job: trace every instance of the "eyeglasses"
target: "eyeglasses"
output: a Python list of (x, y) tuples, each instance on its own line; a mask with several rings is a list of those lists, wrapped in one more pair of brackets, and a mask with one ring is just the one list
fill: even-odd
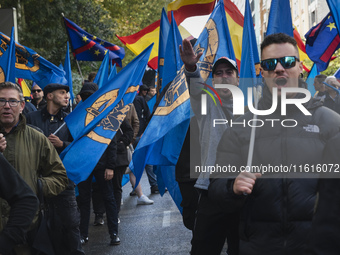
[(8, 101), (10, 107), (14, 107), (18, 106), (19, 102), (21, 102), (21, 100), (9, 99), (11, 100), (0, 99), (0, 107), (1, 107), (5, 106)]
[(296, 65), (296, 61), (300, 61), (299, 58), (298, 58), (294, 56), (285, 56), (287, 57), (275, 58), (263, 60), (261, 62), (261, 67), (266, 71), (274, 71), (276, 67), (278, 62), (282, 65), (284, 69), (289, 69), (295, 66)]
[(37, 91), (39, 93), (43, 90), (39, 89), (35, 89), (37, 90), (31, 90), (32, 93), (36, 93)]

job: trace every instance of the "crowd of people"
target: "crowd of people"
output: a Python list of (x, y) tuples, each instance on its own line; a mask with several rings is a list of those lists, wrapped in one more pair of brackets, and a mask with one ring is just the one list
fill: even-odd
[[(133, 174), (128, 168), (129, 162), (127, 150), (142, 134), (146, 126), (150, 112), (147, 106), (143, 92), (143, 88), (148, 91), (148, 87), (140, 88), (140, 94), (131, 106), (127, 115), (121, 124), (119, 129), (90, 175), (87, 179), (76, 186), (68, 177), (59, 155), (73, 140), (72, 136), (64, 121), (69, 111), (69, 86), (56, 83), (49, 84), (42, 89), (36, 84), (32, 87), (32, 102), (26, 102), (20, 85), (10, 82), (0, 83), (0, 140), (2, 184), (0, 188), (0, 194), (2, 199), (1, 212), (3, 220), (1, 225), (0, 244), (0, 254), (57, 254), (61, 255), (74, 254), (84, 254), (83, 246), (89, 241), (88, 234), (91, 210), (91, 198), (95, 215), (94, 225), (99, 226), (104, 224), (104, 213), (110, 238), (110, 245), (120, 245), (120, 239), (118, 235), (119, 214), (122, 196), (122, 179), (124, 174), (129, 172), (132, 189), (131, 195), (137, 195), (137, 205), (150, 205), (155, 202), (144, 195), (140, 184), (135, 188), (136, 179)], [(83, 85), (78, 95), (83, 102), (98, 90), (98, 85), (87, 80)], [(148, 166), (150, 178), (150, 191), (154, 194), (159, 194), (156, 177), (153, 171), (153, 166)], [(92, 72), (88, 78), (93, 78)]]
[[(183, 224), (192, 231), (191, 255), (219, 255), (226, 244), (228, 255), (285, 254), (338, 254), (338, 239), (340, 231), (337, 214), (340, 210), (338, 181), (335, 170), (330, 176), (320, 171), (300, 171), (298, 176), (285, 172), (266, 173), (253, 171), (240, 171), (245, 166), (322, 166), (339, 165), (340, 113), (339, 81), (333, 76), (317, 75), (314, 81), (316, 93), (312, 98), (304, 101), (306, 95), (300, 89), (307, 89), (307, 85), (301, 76), (303, 68), (296, 42), (292, 37), (280, 33), (267, 36), (261, 44), (261, 72), (263, 79), (263, 92), (256, 109), (265, 111), (272, 108), (273, 101), (278, 100), (278, 107), (266, 115), (257, 115), (249, 111), (241, 116), (233, 116), (233, 92), (226, 88), (215, 88), (222, 104), (216, 104), (212, 98), (208, 98), (206, 108), (207, 114), (202, 114), (201, 94), (205, 92), (205, 82), (201, 76), (199, 61), (202, 53), (196, 53), (191, 42), (185, 38), (180, 48), (180, 55), (184, 64), (186, 79), (190, 89), (191, 106), (194, 113), (176, 167), (176, 177), (182, 196)], [(59, 155), (73, 140), (64, 120), (69, 110), (69, 86), (55, 83), (49, 84), (42, 89), (36, 83), (32, 88), (32, 101), (26, 104), (20, 85), (4, 81), (0, 86), (0, 188), (2, 220), (0, 224), (0, 254), (18, 255), (23, 254), (84, 254), (83, 245), (90, 241), (88, 237), (91, 211), (91, 200), (95, 216), (94, 225), (103, 226), (105, 216), (111, 245), (119, 245), (121, 241), (118, 235), (119, 214), (122, 196), (122, 179), (124, 174), (129, 173), (132, 187), (131, 196), (137, 195), (137, 205), (149, 205), (155, 203), (143, 194), (140, 184), (135, 188), (136, 179), (129, 168), (129, 151), (136, 147), (149, 121), (151, 114), (147, 101), (155, 95), (156, 90), (145, 85), (140, 86), (139, 92), (119, 129), (88, 178), (76, 186), (69, 178)], [(223, 84), (239, 86), (239, 69), (235, 60), (222, 56), (211, 65), (213, 87)], [(92, 81), (96, 75), (92, 72), (77, 95), (77, 103), (85, 101), (98, 90), (98, 85)], [(211, 166), (215, 165), (236, 167), (237, 172), (202, 171), (197, 177), (191, 174), (195, 166)], [(156, 176), (151, 165), (146, 165), (145, 169), (149, 180), (151, 193), (159, 193)], [(277, 125), (264, 119), (279, 120), (294, 120), (294, 126)], [(262, 121), (263, 125), (230, 125), (231, 119), (241, 123), (248, 123), (253, 120)], [(294, 99), (300, 103), (286, 105), (286, 114), (282, 114), (284, 100)], [(215, 119), (227, 120), (223, 125), (212, 125)], [(191, 156), (192, 149), (200, 151), (199, 155)]]

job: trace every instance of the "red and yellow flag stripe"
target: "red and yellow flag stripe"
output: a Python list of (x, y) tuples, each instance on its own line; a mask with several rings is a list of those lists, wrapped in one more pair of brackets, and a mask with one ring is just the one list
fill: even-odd
[(213, 11), (215, 3), (215, 0), (178, 0), (170, 3), (167, 7), (168, 17), (170, 21), (171, 19), (171, 11), (173, 11), (174, 16), (177, 23), (178, 24), (182, 23), (186, 18), (194, 16), (206, 15), (211, 13)]
[(242, 49), (242, 43), (243, 31), (244, 17), (239, 10), (235, 4), (229, 0), (224, 0), (224, 3), (227, 21), (232, 42), (237, 63), (238, 67), (240, 68), (241, 55)]

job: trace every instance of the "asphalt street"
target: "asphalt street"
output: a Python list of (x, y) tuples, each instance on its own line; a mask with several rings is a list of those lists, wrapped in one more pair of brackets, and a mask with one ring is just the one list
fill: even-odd
[(87, 255), (151, 255), (170, 255), (174, 254), (179, 255), (190, 255), (190, 249), (191, 231), (185, 228), (182, 222), (182, 217), (180, 213), (168, 192), (162, 197), (158, 194), (151, 194), (147, 177), (144, 173), (141, 181), (144, 194), (154, 201), (154, 205), (137, 205), (137, 197), (128, 195), (132, 189), (129, 183), (123, 187), (123, 200), (120, 213), (119, 236), (121, 240), (121, 244), (117, 246), (109, 246), (110, 240), (106, 223), (102, 226), (93, 226), (94, 216), (92, 212), (90, 223), (89, 236), (89, 242), (83, 246), (84, 250)]

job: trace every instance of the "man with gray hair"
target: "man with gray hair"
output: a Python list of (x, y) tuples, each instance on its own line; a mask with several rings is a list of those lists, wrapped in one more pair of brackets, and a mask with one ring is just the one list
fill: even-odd
[[(42, 184), (42, 192), (44, 197), (52, 197), (57, 195), (65, 189), (68, 183), (66, 171), (55, 149), (48, 139), (43, 134), (26, 124), (26, 120), (22, 113), (25, 106), (25, 102), (21, 88), (16, 84), (9, 82), (0, 83), (0, 133), (3, 134), (6, 140), (6, 147), (3, 152), (4, 156), (17, 171), (35, 193), (38, 193), (37, 183), (39, 179)], [(33, 220), (26, 238), (27, 244), (16, 248), (16, 254), (24, 254), (29, 251), (33, 252), (36, 251), (32, 246), (34, 242), (36, 231), (39, 226), (38, 215), (38, 211)], [(10, 207), (3, 201), (0, 211), (2, 218), (6, 220), (9, 217)], [(4, 227), (0, 224), (0, 230)]]
[(339, 92), (340, 84), (338, 80), (337, 80), (335, 76), (328, 76), (324, 81), (325, 91), (324, 106), (329, 108), (340, 114), (340, 99)]

